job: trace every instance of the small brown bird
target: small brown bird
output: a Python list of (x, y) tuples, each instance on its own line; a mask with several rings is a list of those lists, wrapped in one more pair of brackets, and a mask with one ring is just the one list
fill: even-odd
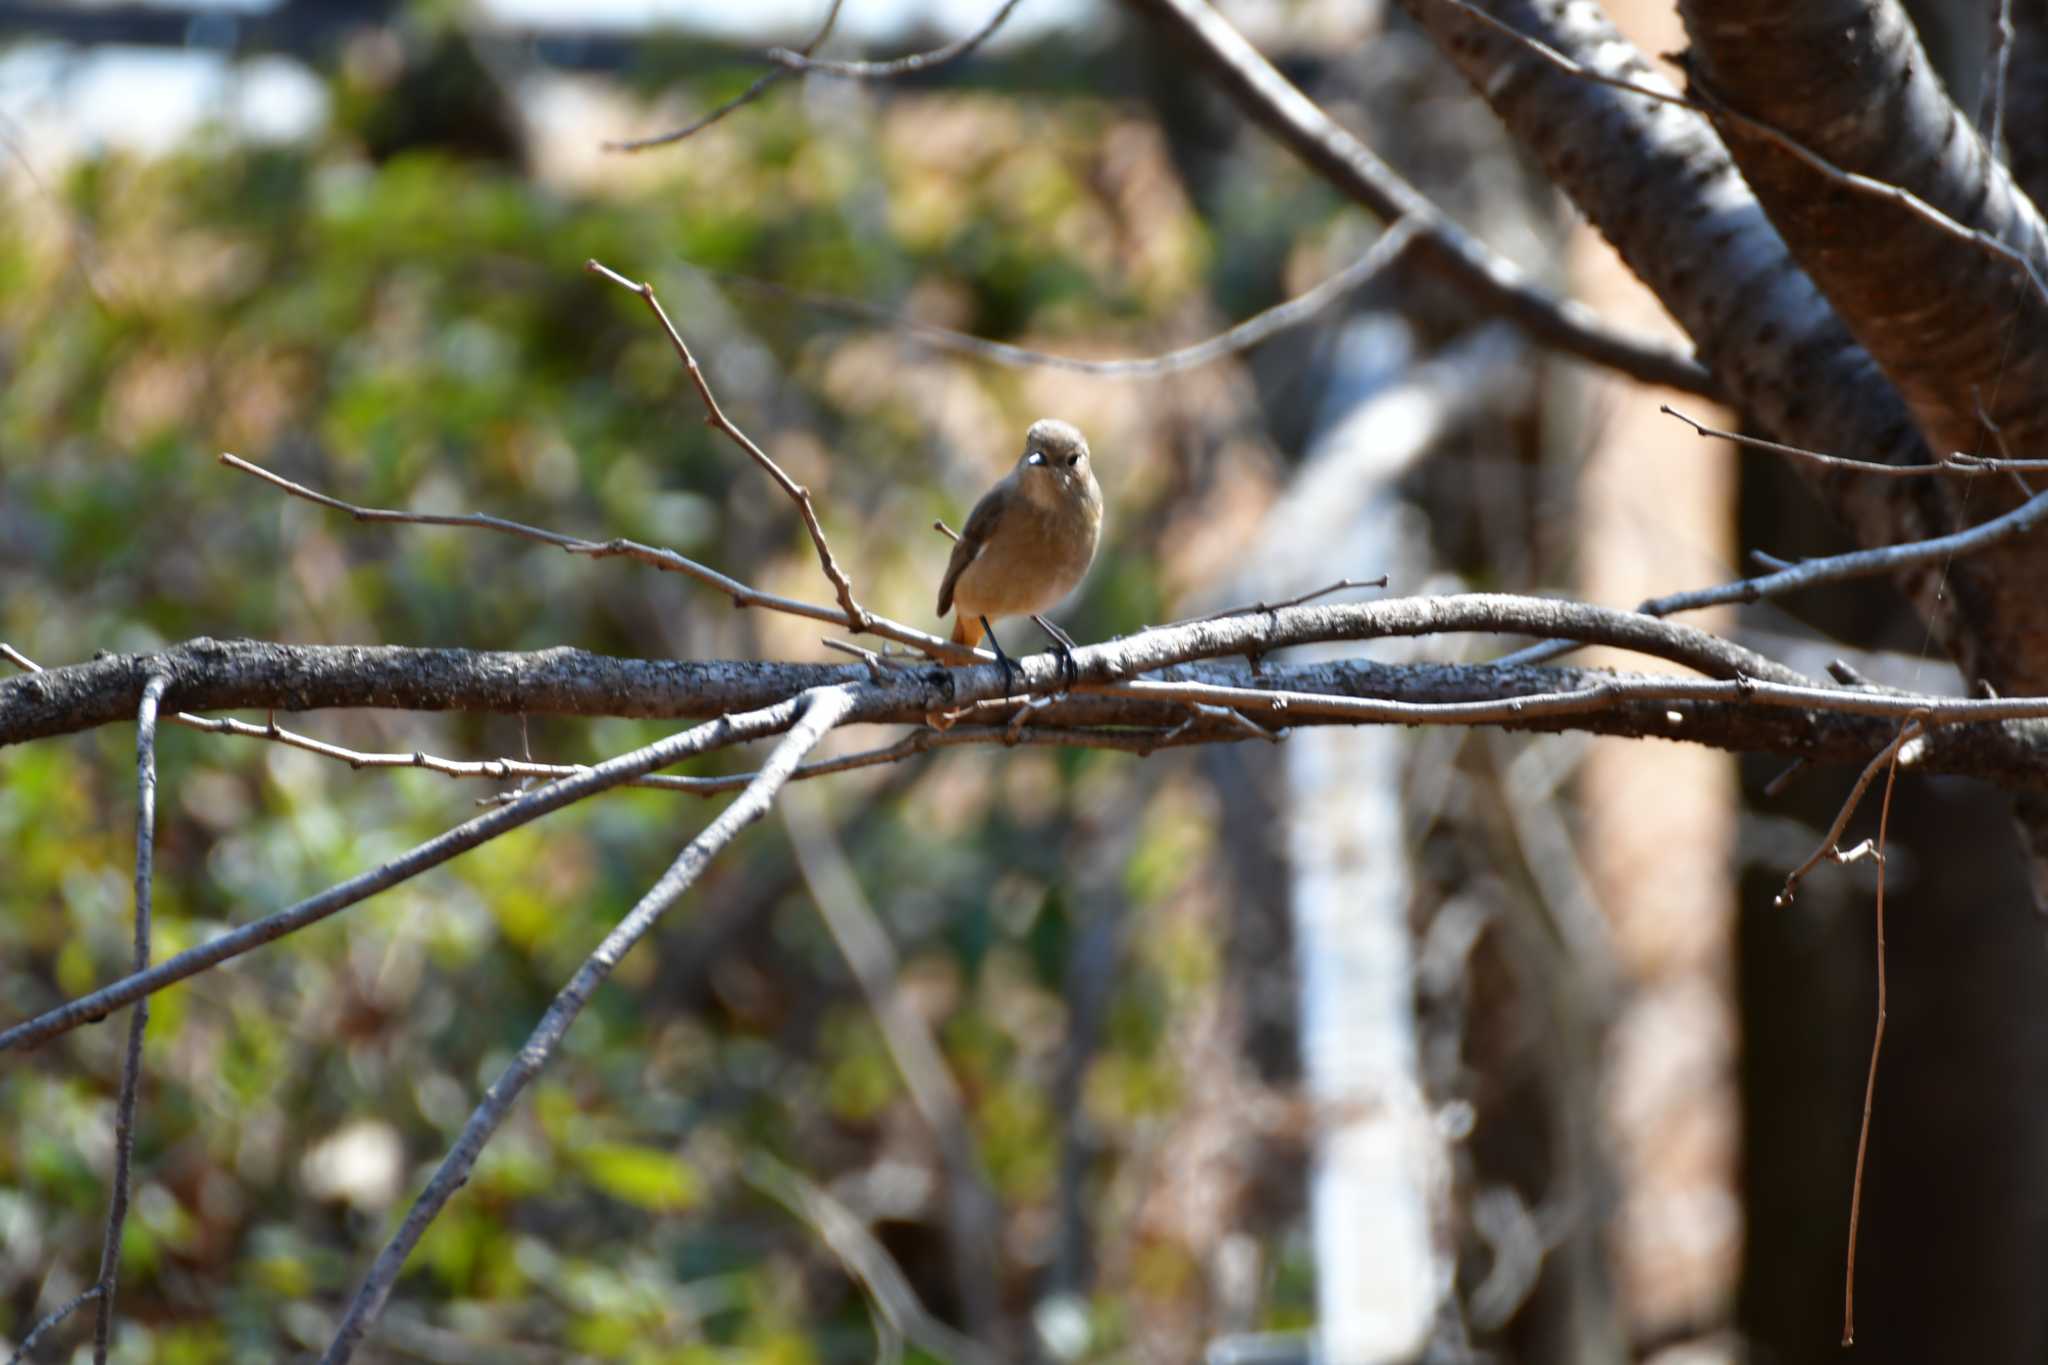
[[(991, 618), (1029, 614), (1069, 651), (1073, 643), (1040, 614), (1071, 593), (1085, 576), (1098, 546), (1103, 510), (1101, 490), (1092, 472), (1088, 443), (1074, 426), (1056, 419), (1040, 419), (1029, 428), (1024, 452), (1012, 472), (987, 492), (974, 506), (956, 543), (937, 596), (939, 615), (956, 610), (950, 639), (971, 646), (980, 644)], [(1003, 651), (989, 634), (999, 656)]]

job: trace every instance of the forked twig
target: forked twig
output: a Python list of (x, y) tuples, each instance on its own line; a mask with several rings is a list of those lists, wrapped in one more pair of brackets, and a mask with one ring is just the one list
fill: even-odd
[[(597, 541), (480, 513), (456, 514), (419, 513), (358, 505), (306, 486), (225, 451), (219, 462), (269, 483), (285, 493), (346, 514), (359, 521), (481, 529), (535, 541), (591, 558), (624, 557), (661, 570), (681, 573), (726, 594), (738, 608), (758, 607), (835, 625), (847, 623), (844, 608), (837, 609), (756, 588), (673, 551), (622, 538)], [(956, 645), (945, 639), (861, 609), (866, 624), (858, 629), (953, 662), (993, 661), (993, 655)]]
[[(786, 67), (777, 67), (761, 75), (744, 91), (680, 129), (643, 138), (601, 143), (602, 149), (609, 152), (636, 152), (683, 141), (759, 98), (770, 89), (794, 73)], [(825, 17), (810, 39), (796, 51), (808, 57), (830, 36), (844, 0), (830, 0)]]
[(104, 1282), (94, 1284), (47, 1314), (35, 1324), (9, 1358), (8, 1365), (19, 1365), (28, 1360), (32, 1351), (42, 1337), (87, 1303), (100, 1298), (107, 1291)]
[(0, 1051), (33, 1045), (100, 1018), (178, 981), (328, 917), (541, 816), (634, 778), (700, 753), (780, 733), (793, 723), (806, 693), (754, 711), (721, 717), (523, 794), (507, 806), (479, 815), (383, 864), (273, 914), (217, 936), (156, 965), (0, 1031)]
[(1897, 761), (1904, 747), (1924, 735), (1931, 720), (1926, 711), (1914, 711), (1907, 714), (1898, 735), (1865, 766), (1841, 806), (1831, 826), (1814, 852), (1788, 875), (1784, 886), (1774, 901), (1774, 906), (1783, 907), (1792, 901), (1803, 878), (1824, 860), (1846, 861), (1847, 856), (1838, 850), (1839, 840), (1872, 782), (1881, 771), (1895, 770)]
[(794, 51), (784, 48), (771, 48), (766, 56), (788, 72), (828, 75), (853, 79), (889, 79), (930, 70), (968, 55), (996, 33), (1022, 0), (1005, 0), (981, 28), (963, 38), (935, 49), (880, 62), (822, 60), (811, 57), (808, 51)]
[(808, 692), (797, 698), (798, 717), (778, 743), (754, 783), (688, 844), (622, 921), (602, 940), (558, 994), (517, 1055), (486, 1092), (443, 1161), (381, 1252), (349, 1305), (322, 1359), (322, 1365), (344, 1365), (381, 1311), (409, 1255), (435, 1217), (467, 1179), (475, 1161), (528, 1083), (545, 1066), (592, 995), (625, 955), (692, 884), (714, 856), (741, 830), (762, 816), (800, 761), (853, 707), (853, 690), (839, 685)]
[(592, 259), (584, 266), (588, 272), (596, 274), (639, 296), (652, 312), (684, 364), (707, 413), (706, 423), (726, 436), (750, 456), (797, 506), (817, 553), (823, 573), (833, 587), (849, 628), (858, 633), (870, 631), (874, 618), (854, 597), (850, 580), (835, 561), (808, 489), (792, 480), (773, 459), (725, 416), (691, 350), (668, 316), (650, 284), (629, 279)]
[[(1878, 872), (1875, 896), (1875, 952), (1877, 991), (1876, 1016), (1862, 1110), (1854, 1169), (1845, 1261), (1843, 1347), (1852, 1346), (1854, 1339), (1854, 1294), (1856, 1250), (1868, 1143), (1878, 1065), (1887, 1022), (1887, 982), (1884, 920), (1887, 862), (1888, 818), (1895, 782), (1900, 745), (1895, 743), (1890, 749), (1891, 757), (1881, 804), (1875, 857)], [(1901, 741), (1919, 728), (1918, 722), (1910, 722), (1901, 729)]]

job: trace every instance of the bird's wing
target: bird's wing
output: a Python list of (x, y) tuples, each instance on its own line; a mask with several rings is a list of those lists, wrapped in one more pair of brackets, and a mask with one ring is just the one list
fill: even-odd
[(1001, 483), (982, 497), (973, 508), (954, 547), (938, 592), (937, 611), (942, 618), (952, 609), (954, 591), (960, 576), (985, 548), (992, 533), (1001, 499), (997, 496), (1002, 488)]

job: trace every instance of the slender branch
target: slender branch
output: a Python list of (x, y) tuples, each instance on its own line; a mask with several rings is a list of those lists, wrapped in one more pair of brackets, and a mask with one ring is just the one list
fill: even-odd
[[(2048, 472), (2048, 460), (1983, 457), (1957, 452), (1940, 461), (1900, 465), (1833, 455), (1737, 432), (1710, 427), (1665, 403), (1658, 410), (1691, 427), (1699, 437), (1723, 440), (1770, 453), (1784, 455), (1818, 467), (1883, 478), (1913, 478), (1935, 476), (1970, 478), (2002, 473)], [(1978, 419), (1998, 438), (2002, 449), (2004, 440), (1997, 426), (1979, 406)]]
[[(131, 1189), (135, 1115), (149, 1002), (143, 997), (134, 1004), (117, 1094), (112, 1191), (97, 1280), (103, 1291), (96, 1304), (93, 1345), (94, 1365), (105, 1365), (109, 1348), (122, 1242)], [(145, 684), (138, 710), (136, 848), (133, 880), (135, 903), (133, 971), (145, 972), (151, 955), (153, 863), (157, 779), (155, 746), (159, 708), (170, 679), (158, 672)]]
[(1222, 609), (1199, 617), (1189, 618), (1189, 623), (1216, 620), (1242, 615), (1269, 613), (1282, 607), (1302, 605), (1333, 594), (1355, 588), (1385, 589), (1390, 581), (1386, 574), (1373, 579), (1357, 580), (1342, 578), (1324, 586), (1293, 597), (1270, 603), (1263, 601)]
[(797, 507), (812, 540), (824, 575), (834, 588), (848, 627), (858, 633), (870, 630), (874, 619), (855, 599), (850, 581), (833, 557), (808, 489), (792, 480), (773, 459), (725, 416), (691, 350), (668, 316), (650, 284), (633, 281), (594, 260), (587, 261), (584, 268), (639, 296), (652, 312), (684, 364), (707, 413), (707, 424), (724, 434), (763, 468)]
[[(554, 764), (504, 757), (474, 761), (449, 759), (419, 751), (379, 753), (353, 750), (279, 727), (273, 722), (261, 726), (231, 718), (209, 718), (180, 713), (169, 718), (194, 730), (270, 741), (341, 762), (356, 770), (396, 768), (429, 771), (451, 778), (499, 781), (560, 778), (591, 771), (589, 764)], [(1143, 754), (1184, 740), (1164, 729), (1102, 731), (1064, 727), (1021, 738), (1009, 736), (1001, 726), (918, 729), (887, 745), (799, 766), (791, 781), (808, 780), (862, 768), (893, 763), (938, 748), (997, 743), (1108, 749)], [(665, 790), (707, 797), (744, 789), (758, 774), (747, 772), (711, 777), (652, 774), (618, 784), (641, 789)], [(512, 792), (481, 799), (500, 804), (517, 799), (520, 793)], [(1204, 730), (1186, 738), (1185, 742), (1201, 742), (1214, 737)]]
[(1541, 289), (1522, 271), (1466, 232), (1270, 65), (1234, 27), (1204, 0), (1126, 0), (1127, 5), (1182, 41), (1245, 114), (1257, 122), (1335, 189), (1388, 220), (1412, 220), (1420, 234), (1418, 259), (1454, 283), (1481, 306), (1511, 320), (1544, 344), (1643, 380), (1706, 396), (1719, 394), (1718, 382), (1697, 361), (1658, 341), (1626, 335), (1607, 326), (1587, 308)]
[[(2042, 492), (2005, 514), (1961, 531), (1922, 540), (1860, 550), (1790, 564), (1773, 573), (1644, 600), (1636, 611), (1658, 619), (1681, 612), (1734, 603), (1748, 604), (1800, 590), (1901, 571), (1929, 563), (1946, 562), (2026, 535), (2048, 520), (2048, 492)], [(1501, 662), (1519, 665), (1538, 664), (1577, 648), (1570, 642), (1546, 642), (1506, 656)]]
[[(1888, 820), (1902, 744), (1892, 745), (1881, 807), (1875, 857), (1878, 871), (1875, 899), (1876, 1017), (1865, 1088), (1854, 1169), (1845, 1261), (1843, 1347), (1852, 1346), (1854, 1339), (1854, 1298), (1856, 1247), (1860, 1218), (1865, 1167), (1879, 1060), (1887, 1022), (1887, 977), (1885, 953), (1884, 911), (1887, 876)], [(1910, 722), (1901, 729), (1901, 742), (1920, 727)]]
[(28, 1360), (32, 1351), (41, 1338), (85, 1304), (103, 1296), (106, 1291), (106, 1284), (102, 1281), (91, 1286), (49, 1313), (36, 1323), (9, 1358), (8, 1365), (19, 1365)]
[(799, 696), (747, 714), (726, 717), (661, 740), (525, 794), (506, 806), (476, 817), (383, 864), (287, 908), (226, 933), (160, 963), (0, 1032), (0, 1051), (38, 1044), (245, 952), (317, 922), (541, 816), (640, 775), (714, 748), (779, 733), (794, 721), (802, 704)]
[(1100, 360), (1052, 354), (978, 337), (909, 319), (853, 299), (801, 290), (748, 276), (696, 267), (718, 280), (890, 328), (941, 349), (1016, 368), (1043, 368), (1096, 377), (1153, 378), (1179, 373), (1251, 350), (1280, 334), (1313, 320), (1340, 298), (1350, 294), (1406, 257), (1418, 239), (1419, 229), (1407, 218), (1393, 222), (1357, 260), (1299, 295), (1275, 305), (1203, 341), (1149, 357)]
[[(785, 68), (775, 68), (758, 77), (746, 90), (680, 129), (639, 139), (602, 142), (602, 149), (611, 152), (636, 152), (683, 141), (759, 98), (793, 73)], [(844, 0), (830, 0), (825, 17), (810, 39), (796, 51), (808, 57), (828, 38), (835, 25)]]
[(1885, 478), (1905, 478), (1947, 474), (1968, 476), (1976, 472), (1972, 467), (1944, 462), (1926, 462), (1902, 465), (1835, 455), (1742, 433), (1712, 427), (1667, 404), (1660, 404), (1659, 412), (1686, 424), (1702, 439), (1719, 439), (1768, 453), (1782, 455), (1817, 467)]
[[(847, 623), (844, 611), (760, 590), (670, 550), (622, 538), (595, 541), (486, 514), (431, 514), (362, 506), (313, 489), (225, 451), (217, 458), (225, 465), (263, 480), (284, 493), (346, 514), (361, 522), (440, 526), (485, 530), (536, 541), (592, 558), (625, 557), (661, 570), (681, 573), (727, 594), (737, 608), (760, 607), (814, 620), (836, 624)], [(960, 659), (979, 656), (940, 637), (870, 614), (865, 625), (854, 627), (920, 650)]]
[(349, 1360), (382, 1309), (407, 1258), (431, 1222), (465, 1181), (474, 1163), (527, 1084), (545, 1066), (598, 986), (736, 834), (762, 816), (805, 754), (852, 711), (854, 691), (843, 686), (809, 691), (796, 700), (797, 718), (771, 754), (757, 779), (683, 850), (621, 922), (600, 943), (561, 990), (516, 1057), (491, 1085), (442, 1163), (380, 1254), (354, 1297), (322, 1359), (323, 1365), (340, 1365)]
[(1839, 851), (1839, 842), (1867, 790), (1880, 772), (1894, 772), (1903, 753), (1905, 763), (1912, 764), (1918, 752), (1910, 747), (1926, 733), (1927, 717), (1916, 713), (1905, 718), (1897, 736), (1866, 765), (1838, 810), (1837, 815), (1815, 851), (1789, 874), (1773, 904), (1781, 908), (1792, 901), (1803, 878), (1821, 862), (1831, 858), (1841, 862), (1846, 856)]
[(800, 52), (778, 47), (768, 50), (767, 58), (787, 71), (867, 80), (893, 78), (928, 71), (968, 55), (998, 31), (1022, 0), (1005, 0), (982, 27), (963, 38), (936, 49), (881, 62), (820, 60), (810, 57), (808, 50)]
[(934, 1357), (960, 1365), (1002, 1365), (998, 1356), (983, 1344), (960, 1333), (932, 1315), (917, 1296), (906, 1275), (851, 1211), (817, 1186), (761, 1152), (749, 1152), (744, 1169), (747, 1179), (817, 1231), (834, 1255), (861, 1284), (891, 1327)]

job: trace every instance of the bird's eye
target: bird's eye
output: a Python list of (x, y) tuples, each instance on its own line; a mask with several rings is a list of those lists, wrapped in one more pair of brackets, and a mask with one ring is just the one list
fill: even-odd
[(1080, 459), (1080, 455), (1076, 454), (1068, 457), (1066, 462), (1069, 467), (1073, 467), (1078, 466)]

